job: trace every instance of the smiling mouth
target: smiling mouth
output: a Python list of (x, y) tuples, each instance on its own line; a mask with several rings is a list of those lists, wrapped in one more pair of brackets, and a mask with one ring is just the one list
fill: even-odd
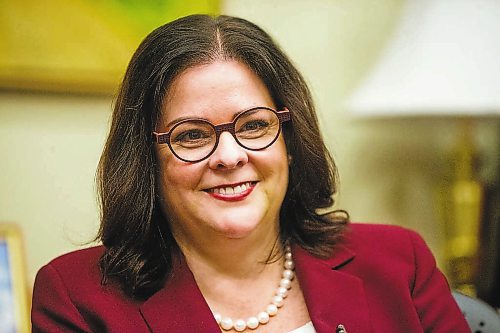
[(253, 182), (247, 182), (241, 183), (234, 185), (225, 185), (217, 187), (212, 188), (205, 190), (206, 192), (211, 193), (218, 195), (227, 195), (225, 196), (238, 195), (244, 193), (255, 186), (257, 182), (255, 181)]

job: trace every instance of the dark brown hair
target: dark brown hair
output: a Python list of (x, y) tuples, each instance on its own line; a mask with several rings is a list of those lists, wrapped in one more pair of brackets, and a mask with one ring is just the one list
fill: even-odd
[(288, 189), (280, 213), (280, 241), (289, 240), (298, 244), (313, 254), (322, 257), (329, 255), (348, 218), (347, 213), (339, 210), (323, 216), (317, 210), (331, 207), (337, 187), (336, 167), (323, 142), (310, 92), (303, 78), (287, 57), (264, 31), (250, 22), (239, 18), (224, 16), (191, 15), (161, 26), (148, 35), (138, 48), (130, 62), (115, 103), (110, 132), (98, 167), (97, 178), (101, 209), (101, 226), (97, 237), (106, 248), (100, 262), (104, 283), (109, 280), (116, 281), (128, 295), (134, 298), (146, 298), (161, 288), (171, 272), (173, 263), (179, 251), (169, 229), (168, 217), (160, 209), (155, 177), (157, 165), (152, 135), (166, 93), (171, 82), (186, 68), (219, 60), (235, 60), (244, 63), (260, 77), (269, 90), (277, 107), (286, 107), (292, 112), (292, 122), (284, 125), (283, 133), (288, 153), (291, 157)]

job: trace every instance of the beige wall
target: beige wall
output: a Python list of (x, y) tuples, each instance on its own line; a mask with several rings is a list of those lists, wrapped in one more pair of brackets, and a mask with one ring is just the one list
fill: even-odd
[[(447, 160), (445, 153), (453, 143), (455, 124), (449, 120), (418, 120), (366, 121), (354, 120), (342, 106), (342, 102), (373, 62), (395, 24), (402, 4), (402, 0), (310, 0), (249, 1), (227, 0), (223, 7), (224, 12), (253, 20), (271, 33), (294, 61), (307, 79), (315, 97), (324, 134), (340, 169), (341, 191), (338, 197), (338, 207), (349, 210), (353, 220), (405, 225), (420, 231), (439, 257), (442, 237), (442, 231), (435, 210), (433, 197), (435, 189), (446, 172)], [(28, 274), (31, 282), (38, 268), (56, 255), (69, 251), (92, 239), (98, 227), (98, 213), (95, 197), (94, 174), (108, 125), (112, 100), (104, 97), (50, 95), (9, 92), (0, 92), (0, 151), (2, 158), (0, 165), (0, 222), (15, 222), (22, 227), (26, 241)], [(489, 120), (479, 123), (478, 143), (486, 159), (486, 173), (490, 172), (492, 160), (497, 153), (498, 141), (495, 135), (497, 129)]]
[(98, 217), (93, 182), (95, 170), (107, 127), (111, 103), (109, 99), (73, 96), (9, 93), (2, 92), (0, 96), (0, 151), (2, 158), (0, 165), (0, 221), (20, 224), (23, 230), (26, 246), (29, 280), (33, 279), (37, 269), (51, 258), (64, 252), (74, 249), (79, 245), (92, 239), (98, 223)]

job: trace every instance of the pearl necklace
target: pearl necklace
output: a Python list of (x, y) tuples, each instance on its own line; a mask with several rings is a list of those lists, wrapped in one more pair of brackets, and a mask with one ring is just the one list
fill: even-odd
[(234, 321), (228, 317), (223, 317), (220, 313), (216, 312), (213, 313), (216, 321), (223, 330), (228, 331), (233, 329), (239, 332), (245, 331), (247, 329), (256, 329), (261, 324), (265, 324), (269, 322), (270, 318), (274, 316), (278, 313), (278, 309), (282, 307), (285, 299), (291, 286), (291, 282), (294, 277), (294, 268), (295, 266), (292, 257), (291, 249), (289, 245), (285, 246), (285, 251), (284, 258), (285, 256), (284, 268), (280, 282), (275, 294), (272, 299), (271, 303), (267, 306), (265, 311), (261, 311), (255, 316), (249, 317), (246, 321), (242, 319), (238, 319)]

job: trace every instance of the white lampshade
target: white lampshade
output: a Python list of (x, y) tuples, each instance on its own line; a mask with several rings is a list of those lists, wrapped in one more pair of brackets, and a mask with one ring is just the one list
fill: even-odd
[(401, 17), (401, 22), (394, 36), (382, 53), (379, 61), (347, 102), (346, 108), (356, 116), (371, 117), (434, 116), (477, 116), (484, 117), (500, 115), (500, 0), (408, 0)]

